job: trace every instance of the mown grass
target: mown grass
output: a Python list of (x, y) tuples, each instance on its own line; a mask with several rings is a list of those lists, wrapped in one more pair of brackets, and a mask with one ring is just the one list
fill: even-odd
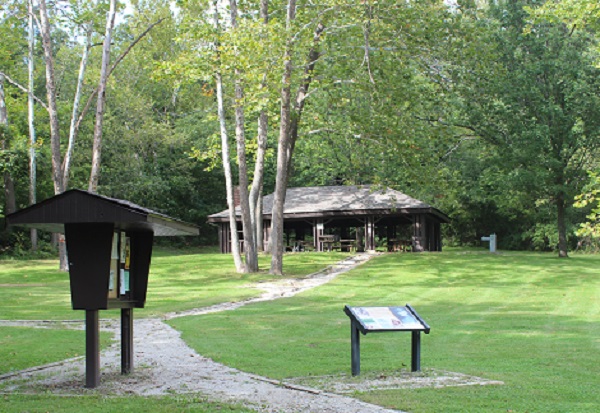
[(133, 396), (125, 397), (80, 396), (74, 397), (66, 397), (47, 395), (21, 395), (5, 394), (0, 396), (0, 412), (11, 412), (44, 413), (52, 412), (69, 413), (125, 412), (130, 413), (180, 413), (214, 413), (218, 412), (241, 413), (249, 413), (255, 411), (239, 406), (222, 403), (213, 403), (194, 396), (142, 397)]
[[(236, 301), (261, 294), (253, 286), (259, 281), (281, 278), (268, 275), (269, 257), (265, 256), (260, 257), (261, 273), (242, 275), (236, 273), (230, 256), (216, 253), (198, 254), (192, 251), (185, 253), (175, 250), (157, 249), (153, 255), (146, 309), (135, 311), (135, 317), (147, 317), (230, 301)], [(0, 260), (0, 319), (11, 320), (61, 320), (84, 319), (84, 312), (71, 310), (68, 274), (57, 271), (58, 264), (56, 260), (38, 260), (34, 261)], [(236, 412), (243, 413), (253, 411), (242, 407), (225, 403), (210, 403), (202, 398), (189, 396), (153, 397), (100, 397), (94, 396), (60, 397), (49, 395), (23, 395), (0, 393), (0, 412), (163, 412)], [(85, 332), (66, 329), (39, 329), (19, 327), (0, 327), (0, 374), (74, 357), (85, 354)], [(284, 270), (289, 277), (308, 275), (340, 260), (349, 254), (334, 253), (326, 254), (287, 254), (284, 259)], [(101, 311), (101, 318), (118, 317), (119, 311)], [(101, 334), (103, 347), (109, 344), (110, 338), (107, 334)]]
[[(85, 355), (85, 332), (73, 330), (42, 328), (8, 327), (0, 327), (0, 375), (7, 373), (66, 359)], [(111, 338), (109, 334), (101, 332), (101, 345), (105, 347), (110, 343)]]
[[(146, 317), (155, 316), (172, 311), (181, 311), (228, 301), (237, 301), (260, 295), (260, 291), (253, 287), (258, 281), (276, 278), (268, 274), (270, 256), (262, 255), (259, 261), (261, 272), (253, 274), (237, 274), (230, 255), (216, 253), (200, 254), (190, 251), (183, 253), (172, 250), (158, 249), (153, 256), (149, 279), (146, 308), (135, 312), (135, 317)], [(58, 271), (58, 264), (56, 260), (36, 260), (32, 261), (0, 260), (0, 319), (43, 320), (66, 320), (81, 319), (85, 317), (83, 311), (73, 311), (71, 307), (69, 280), (68, 274)], [(338, 261), (349, 254), (335, 253), (305, 253), (301, 254), (286, 254), (284, 260), (284, 270), (287, 276), (302, 276), (312, 273)], [(101, 318), (119, 317), (118, 311), (102, 311)]]
[[(380, 257), (324, 286), (292, 298), (247, 306), (231, 312), (171, 320), (191, 345), (203, 355), (241, 369), (279, 379), (302, 376), (350, 373), (349, 322), (342, 310), (344, 305), (413, 305), (432, 327), (432, 333), (422, 337), (422, 366), (426, 369), (448, 370), (504, 381), (504, 385), (433, 389), (374, 391), (354, 395), (367, 401), (411, 412), (596, 412), (600, 404), (598, 367), (600, 360), (600, 255), (577, 255), (562, 261), (549, 254), (517, 253), (490, 254), (456, 251), (432, 254), (397, 254)], [(161, 249), (154, 255), (146, 309), (136, 311), (136, 317), (175, 311), (248, 297), (257, 293), (248, 287), (255, 281), (272, 278), (265, 273), (237, 276), (227, 254), (179, 254)], [(0, 266), (0, 319), (39, 319), (84, 317), (71, 309), (67, 275), (55, 271), (56, 261), (31, 262), (1, 261)], [(229, 405), (215, 406), (188, 396), (156, 398), (129, 397), (125, 398), (30, 396), (0, 394), (0, 411), (14, 412), (31, 411), (183, 411), (187, 412), (246, 411)], [(1, 328), (0, 333), (1, 362), (10, 370), (60, 359), (83, 352), (83, 332)], [(393, 372), (410, 365), (410, 334), (386, 333), (362, 337), (362, 370), (365, 374)], [(343, 257), (335, 254), (298, 254), (286, 256), (286, 272), (295, 275), (305, 275)], [(21, 364), (24, 352), (19, 346), (28, 341), (27, 334), (40, 342), (51, 357)], [(20, 308), (13, 299), (17, 289), (23, 296)], [(67, 347), (70, 340), (78, 341), (79, 350)], [(269, 260), (263, 257), (260, 268), (267, 269)], [(53, 334), (65, 334), (65, 342)]]
[[(482, 253), (445, 252), (437, 254), (397, 254), (380, 257), (322, 287), (291, 298), (248, 306), (232, 312), (171, 320), (172, 325), (183, 331), (183, 337), (201, 354), (237, 368), (278, 379), (292, 377), (349, 373), (350, 365), (349, 321), (342, 311), (344, 305), (413, 305), (432, 327), (432, 333), (422, 337), (422, 367), (465, 373), (502, 381), (505, 385), (436, 389), (375, 391), (355, 395), (361, 399), (389, 407), (414, 412), (597, 412), (600, 405), (600, 379), (597, 368), (600, 362), (600, 255), (578, 255), (562, 260), (548, 254), (512, 253), (493, 255)], [(403, 333), (368, 334), (361, 342), (362, 372), (392, 372), (410, 364), (410, 335)]]

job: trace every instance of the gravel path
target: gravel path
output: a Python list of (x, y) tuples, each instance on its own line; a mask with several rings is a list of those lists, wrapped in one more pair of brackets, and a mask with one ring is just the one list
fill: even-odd
[[(397, 411), (366, 403), (344, 395), (356, 390), (368, 390), (369, 383), (363, 380), (359, 383), (343, 383), (344, 379), (323, 380), (329, 386), (313, 382), (304, 385), (301, 380), (294, 383), (284, 383), (242, 372), (215, 362), (198, 354), (182, 340), (179, 333), (163, 321), (184, 316), (232, 310), (251, 303), (292, 296), (306, 290), (323, 284), (370, 259), (371, 255), (362, 254), (343, 261), (330, 269), (301, 279), (284, 280), (258, 284), (265, 292), (259, 297), (236, 303), (225, 303), (206, 308), (176, 313), (167, 314), (161, 319), (137, 319), (134, 323), (134, 372), (126, 376), (120, 375), (120, 343), (116, 344), (101, 353), (101, 366), (102, 376), (100, 385), (94, 389), (84, 389), (85, 365), (83, 357), (0, 376), (1, 392), (49, 392), (61, 394), (152, 395), (164, 395), (186, 393), (199, 393), (214, 401), (229, 401), (243, 404), (259, 412), (298, 413), (389, 413)], [(447, 385), (500, 384), (454, 373), (442, 374), (435, 373), (422, 376), (409, 376), (382, 381), (380, 377), (371, 381), (379, 388), (397, 388), (401, 385), (436, 387)], [(82, 322), (14, 321), (0, 321), (0, 326), (24, 326), (44, 328), (60, 327), (83, 328)], [(101, 328), (119, 335), (119, 321), (102, 321)]]

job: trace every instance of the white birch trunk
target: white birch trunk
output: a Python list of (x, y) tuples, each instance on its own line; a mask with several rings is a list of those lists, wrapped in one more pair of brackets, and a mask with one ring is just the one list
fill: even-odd
[(46, 0), (39, 0), (40, 28), (45, 61), (46, 77), (47, 105), (50, 118), (50, 123), (52, 171), (55, 195), (63, 192), (64, 188), (62, 180), (61, 165), (60, 134), (58, 112), (56, 97), (56, 89), (54, 63), (54, 58), (52, 52), (51, 32), (46, 5)]
[(264, 238), (262, 225), (262, 197), (264, 174), (264, 163), (267, 146), (268, 120), (268, 114), (264, 110), (259, 114), (258, 125), (258, 147), (254, 173), (254, 177), (250, 194), (250, 207), (252, 222), (252, 227), (257, 251), (264, 251)]
[[(241, 258), (238, 233), (237, 232), (237, 221), (236, 219), (231, 168), (230, 161), (228, 136), (227, 132), (225, 114), (223, 99), (223, 85), (221, 73), (217, 70), (215, 74), (218, 114), (220, 129), (222, 152), (222, 158), (224, 173), (226, 184), (226, 192), (230, 223), (231, 243), (231, 250), (235, 266), (238, 273), (243, 273), (245, 269), (244, 263)], [(214, 0), (214, 18), (217, 29), (219, 28), (218, 9), (218, 0)]]
[[(271, 251), (272, 255), (270, 273), (277, 275), (283, 275), (283, 225), (283, 212), (286, 194), (288, 175), (288, 171), (287, 167), (290, 142), (291, 92), (292, 60), (292, 55), (293, 43), (291, 37), (286, 47), (284, 59), (284, 68), (282, 76), (280, 127), (278, 143), (277, 160), (276, 185), (274, 194), (272, 214), (271, 247)], [(296, 5), (295, 0), (289, 0), (288, 5), (287, 23), (288, 33), (295, 18), (295, 9)]]
[(68, 187), (74, 146), (77, 134), (77, 122), (79, 115), (80, 99), (81, 99), (83, 83), (89, 57), (89, 53), (91, 46), (91, 39), (93, 27), (91, 22), (89, 22), (86, 28), (86, 39), (83, 48), (78, 77), (77, 85), (73, 103), (73, 108), (69, 132), (69, 137), (67, 149), (63, 163), (62, 171), (63, 175), (63, 185), (66, 191)]
[(222, 159), (226, 184), (226, 190), (230, 224), (231, 240), (231, 250), (237, 272), (242, 273), (246, 269), (241, 258), (238, 233), (234, 199), (231, 167), (229, 159), (229, 146), (225, 120), (225, 116), (223, 104), (222, 77), (220, 73), (215, 74), (217, 90), (218, 114), (220, 125), (222, 152)]
[[(263, 214), (262, 201), (264, 174), (264, 163), (268, 140), (268, 115), (266, 110), (262, 110), (259, 115), (258, 122), (258, 134), (257, 132), (258, 147), (252, 186), (250, 193), (250, 207), (252, 222), (252, 229), (254, 236), (257, 252), (265, 252), (263, 225)], [(261, 0), (260, 5), (260, 16), (264, 24), (268, 25), (268, 0)], [(266, 75), (263, 75), (262, 87), (266, 87)]]
[(103, 118), (105, 109), (106, 93), (106, 86), (109, 72), (110, 50), (116, 11), (116, 0), (111, 0), (106, 23), (105, 39), (103, 44), (102, 63), (99, 85), (98, 96), (96, 110), (96, 121), (94, 129), (93, 151), (92, 158), (92, 165), (89, 182), (88, 191), (96, 193), (100, 174), (102, 143), (102, 134)]
[[(245, 119), (243, 102), (244, 94), (243, 87), (241, 83), (241, 71), (236, 68), (235, 73), (235, 124), (238, 167), (240, 206), (244, 239), (245, 268), (246, 272), (258, 272), (258, 259), (255, 240), (255, 232), (253, 231), (251, 211), (248, 188), (249, 184), (247, 172), (247, 163), (245, 139)], [(237, 29), (237, 5), (236, 0), (230, 0), (230, 23), (233, 30)]]
[[(46, 76), (47, 104), (50, 120), (52, 172), (55, 195), (64, 192), (61, 169), (60, 133), (59, 124), (58, 111), (56, 99), (56, 89), (54, 63), (52, 51), (51, 32), (45, 0), (39, 0), (40, 25), (40, 29), (44, 54), (46, 71)], [(68, 267), (64, 234), (58, 234), (59, 266), (62, 271), (67, 271)]]
[[(36, 152), (36, 133), (34, 123), (34, 98), (33, 94), (34, 86), (34, 50), (35, 44), (33, 11), (33, 0), (28, 0), (28, 12), (29, 16), (28, 23), (28, 126), (30, 139), (29, 158), (29, 202), (31, 206), (37, 202), (37, 175)], [(37, 251), (38, 238), (37, 229), (30, 229), (31, 248), (33, 252)]]
[[(5, 80), (4, 75), (0, 73), (0, 149), (4, 150), (8, 148), (8, 115), (5, 98), (4, 85)], [(5, 197), (5, 213), (11, 213), (16, 211), (16, 200), (14, 182), (9, 170), (5, 170), (3, 173), (3, 178)]]

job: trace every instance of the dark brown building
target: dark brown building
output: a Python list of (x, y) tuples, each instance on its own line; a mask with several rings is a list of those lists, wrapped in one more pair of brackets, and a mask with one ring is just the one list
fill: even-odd
[[(425, 203), (398, 191), (367, 185), (363, 186), (341, 186), (288, 188), (284, 210), (284, 229), (289, 250), (313, 249), (320, 251), (332, 248), (366, 250), (374, 250), (377, 244), (387, 246), (388, 251), (442, 251), (440, 224), (449, 222), (449, 217), (439, 210)], [(208, 216), (209, 222), (219, 225), (220, 248), (223, 253), (232, 251), (228, 210)], [(270, 237), (271, 217), (273, 194), (263, 197), (263, 233), (266, 247)], [(242, 239), (240, 215), (238, 206), (238, 235)]]

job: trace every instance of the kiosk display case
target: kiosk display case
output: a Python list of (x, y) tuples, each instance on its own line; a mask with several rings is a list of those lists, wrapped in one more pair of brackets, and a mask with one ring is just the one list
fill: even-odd
[(65, 234), (69, 271), (72, 309), (86, 311), (86, 387), (92, 388), (97, 386), (100, 380), (99, 343), (99, 310), (121, 309), (121, 343), (122, 347), (121, 370), (124, 375), (133, 370), (133, 309), (145, 307), (152, 248), (154, 236), (199, 235), (198, 228), (194, 226), (124, 200), (115, 199), (80, 190), (70, 190), (7, 216), (7, 224)]

